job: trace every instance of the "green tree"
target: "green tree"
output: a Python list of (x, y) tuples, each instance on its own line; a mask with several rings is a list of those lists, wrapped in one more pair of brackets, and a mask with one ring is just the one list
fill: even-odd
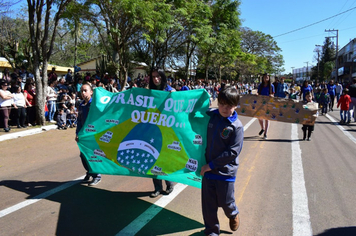
[(331, 77), (332, 68), (335, 66), (335, 60), (336, 52), (335, 47), (333, 47), (332, 43), (330, 39), (331, 38), (326, 38), (324, 42), (321, 59), (320, 62), (320, 67), (319, 67), (321, 74), (321, 80), (325, 80)]
[(335, 47), (334, 47), (330, 38), (326, 38), (322, 47), (318, 46), (315, 48), (314, 53), (315, 51), (315, 56), (314, 56), (317, 61), (317, 65), (312, 68), (312, 73), (311, 78), (316, 80), (318, 82), (324, 81), (331, 77), (331, 74), (335, 65), (335, 60), (336, 52)]
[(276, 41), (273, 38), (273, 37), (260, 31), (254, 31), (249, 28), (245, 27), (241, 28), (242, 36), (242, 41), (241, 45), (243, 52), (251, 54), (255, 56), (255, 63), (250, 63), (249, 66), (255, 67), (250, 69), (251, 72), (261, 74), (266, 72), (269, 73), (277, 73), (283, 71), (282, 65), (284, 64), (283, 56), (280, 54), (281, 50), (278, 46)]
[(239, 26), (240, 28), (239, 9), (240, 1), (234, 1), (219, 0), (210, 3), (211, 11), (210, 25), (211, 29), (209, 37), (199, 43), (199, 65), (204, 68), (206, 80), (208, 77), (208, 71), (212, 69), (214, 70), (217, 78), (221, 81), (222, 70), (233, 63), (241, 53), (240, 46), (240, 39)]
[(130, 49), (134, 41), (136, 41), (137, 33), (142, 31), (143, 26), (152, 24), (153, 19), (151, 15), (155, 13), (153, 6), (155, 1), (125, 0), (93, 0), (89, 2), (92, 4), (90, 15), (92, 24), (94, 23), (100, 35), (108, 55), (111, 55), (112, 61), (118, 65), (119, 71), (119, 77), (122, 89), (126, 83), (127, 77), (132, 56)]
[[(31, 0), (27, 0), (28, 6), (28, 19), (30, 35), (30, 39), (32, 50), (32, 62), (36, 85), (36, 105), (37, 123), (40, 125), (44, 125), (45, 121), (45, 109), (46, 93), (48, 81), (47, 70), (49, 61), (52, 53), (53, 47), (57, 34), (57, 28), (66, 6), (72, 1), (70, 0)], [(41, 75), (40, 71), (42, 68), (43, 74)]]
[(91, 18), (88, 14), (89, 8), (89, 4), (82, 4), (73, 0), (67, 7), (62, 17), (63, 23), (58, 28), (58, 36), (55, 42), (54, 47), (53, 55), (51, 60), (54, 64), (58, 64), (68, 66), (76, 66), (78, 63), (100, 56), (102, 47), (98, 33), (93, 24), (92, 24), (87, 20)]
[(0, 17), (0, 54), (7, 59), (13, 69), (18, 68), (22, 66), (28, 67), (31, 62), (31, 49), (29, 39), (28, 22), (22, 19), (18, 18), (13, 19), (4, 15)]

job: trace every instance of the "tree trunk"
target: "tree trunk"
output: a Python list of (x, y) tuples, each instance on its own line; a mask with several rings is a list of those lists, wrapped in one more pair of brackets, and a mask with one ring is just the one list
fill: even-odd
[(187, 41), (186, 61), (185, 69), (186, 73), (186, 80), (188, 80), (190, 76), (189, 70), (190, 58), (189, 53), (190, 49), (189, 45), (190, 47), (190, 43), (188, 42)]
[(41, 78), (39, 64), (37, 64), (34, 68), (36, 80), (36, 118), (37, 124), (42, 126), (45, 125), (45, 109), (47, 93), (47, 74), (48, 62), (43, 62), (43, 74)]
[[(78, 24), (76, 20), (75, 25), (75, 45), (74, 60), (74, 70), (75, 70), (77, 55), (77, 46), (78, 42), (77, 44), (78, 39), (77, 30), (78, 32), (78, 27), (77, 23)], [(75, 76), (75, 71), (73, 72), (74, 74)]]

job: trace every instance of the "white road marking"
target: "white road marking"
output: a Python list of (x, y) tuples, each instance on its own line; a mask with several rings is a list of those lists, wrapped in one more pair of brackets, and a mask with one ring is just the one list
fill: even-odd
[(55, 188), (38, 195), (28, 200), (26, 200), (17, 204), (0, 211), (0, 218), (1, 218), (7, 215), (23, 208), (27, 206), (37, 202), (54, 194), (72, 186), (76, 184), (81, 181), (84, 177), (83, 175), (82, 177), (81, 177), (77, 179), (66, 183), (59, 186)]
[(188, 186), (180, 183), (177, 183), (174, 187), (174, 188), (173, 192), (168, 195), (164, 196), (163, 196), (138, 217), (118, 233), (116, 236), (128, 236), (135, 235), (152, 219), (181, 192)]
[(246, 131), (249, 127), (257, 118), (254, 118), (250, 120), (244, 127), (244, 131)]
[(291, 136), (292, 144), (292, 199), (293, 223), (293, 236), (301, 236), (299, 235), (307, 236), (312, 236), (312, 230), (309, 212), (308, 205), (308, 199), (305, 185), (304, 174), (301, 155), (301, 151), (299, 141), (293, 141), (298, 139), (298, 128), (297, 124), (292, 124)]
[(335, 126), (339, 128), (350, 140), (356, 144), (356, 138), (349, 133), (351, 132), (346, 131), (344, 127), (340, 125), (339, 124), (334, 118), (327, 114), (325, 116), (332, 122), (333, 122)]

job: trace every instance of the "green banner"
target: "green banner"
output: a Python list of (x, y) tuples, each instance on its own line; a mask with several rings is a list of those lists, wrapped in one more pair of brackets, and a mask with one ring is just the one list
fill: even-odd
[(102, 88), (96, 88), (93, 95), (91, 107), (86, 121), (79, 133), (78, 147), (87, 160), (90, 167), (90, 172), (113, 175), (124, 175), (146, 177), (168, 180), (181, 183), (200, 188), (201, 183), (200, 168), (206, 163), (204, 155), (205, 151), (207, 126), (209, 119), (205, 112), (209, 107), (209, 95), (204, 89), (187, 91), (172, 92), (134, 88), (118, 93), (112, 93)]

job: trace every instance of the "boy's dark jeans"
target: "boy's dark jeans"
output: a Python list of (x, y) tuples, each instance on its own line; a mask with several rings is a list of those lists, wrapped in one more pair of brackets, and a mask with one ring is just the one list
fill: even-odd
[(83, 154), (84, 153), (80, 153), (80, 156), (83, 166), (87, 172), (85, 173), (90, 176), (94, 179), (99, 178), (99, 179), (101, 178), (101, 174), (91, 173), (89, 173), (89, 168), (88, 163), (86, 159)]
[(235, 218), (239, 212), (235, 202), (234, 194), (235, 188), (234, 189), (235, 182), (230, 182), (226, 181), (207, 179), (205, 176), (202, 181), (202, 206), (203, 216), (205, 227), (204, 233), (207, 235), (213, 234), (219, 235), (220, 231), (220, 228), (217, 213), (218, 207), (222, 207), (225, 213), (228, 218)]

